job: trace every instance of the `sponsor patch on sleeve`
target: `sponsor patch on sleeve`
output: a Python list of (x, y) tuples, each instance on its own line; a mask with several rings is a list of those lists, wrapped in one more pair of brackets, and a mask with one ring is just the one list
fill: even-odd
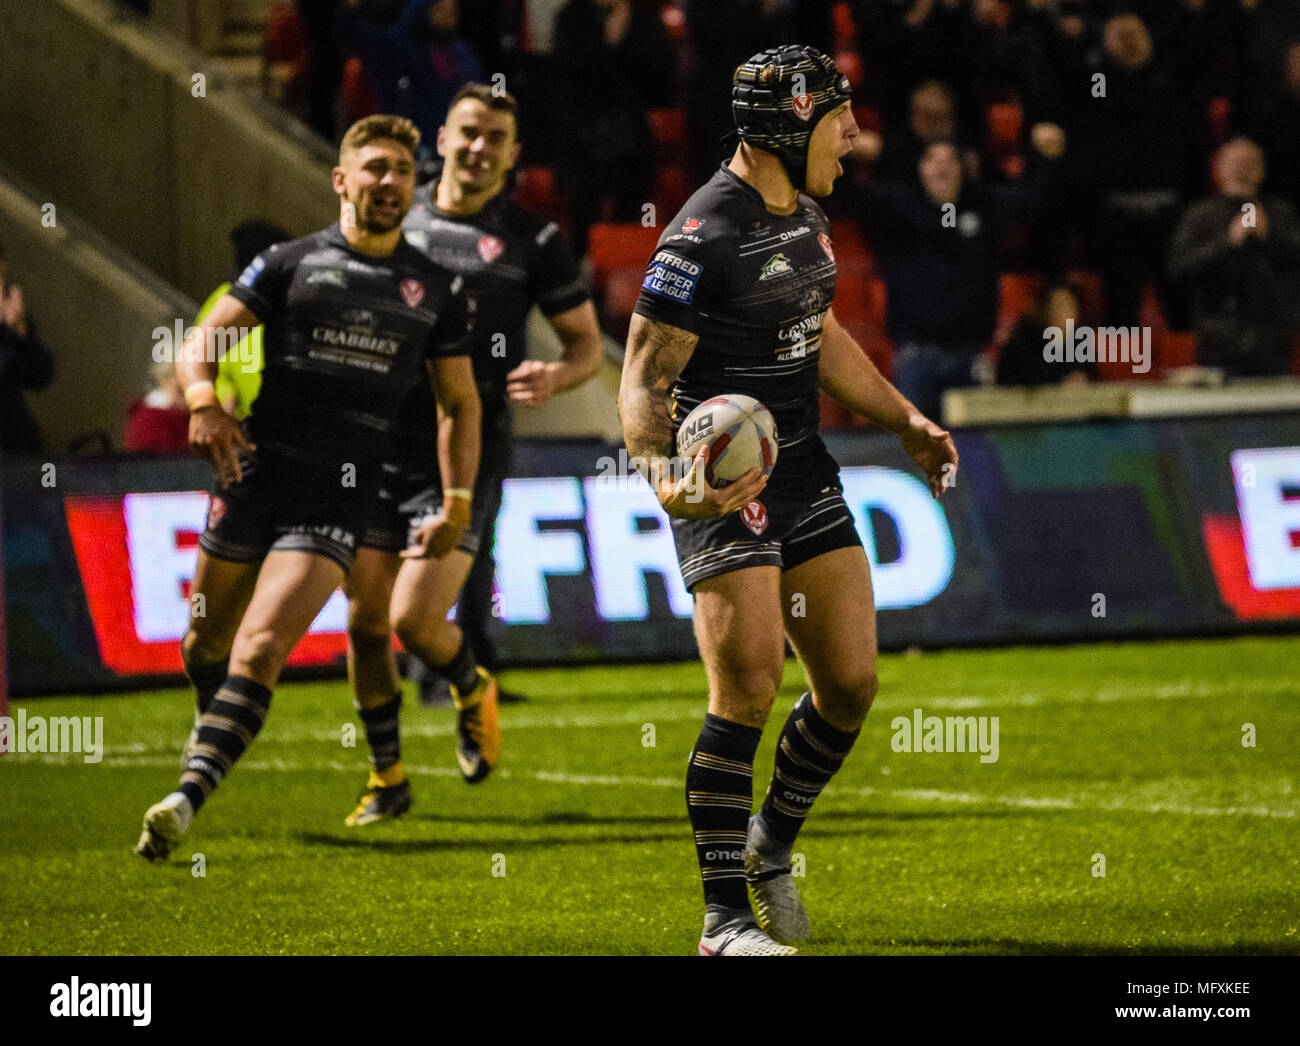
[(240, 286), (252, 288), (266, 266), (266, 262), (263, 256), (258, 256), (247, 266), (241, 274), (237, 282)]
[(703, 270), (700, 264), (668, 250), (660, 250), (654, 256), (648, 268), (643, 284), (645, 290), (678, 303), (685, 304), (691, 303)]

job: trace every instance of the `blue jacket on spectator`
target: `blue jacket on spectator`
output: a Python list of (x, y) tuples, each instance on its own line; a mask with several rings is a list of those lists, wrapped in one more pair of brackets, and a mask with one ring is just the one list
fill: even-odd
[(340, 8), (340, 25), (344, 47), (359, 56), (375, 89), (379, 111), (408, 117), (422, 133), (422, 149), (434, 150), (438, 128), (443, 124), (452, 98), (465, 83), (483, 80), (483, 69), (471, 44), (457, 37), (440, 38), (428, 29), (428, 14), (440, 0), (409, 0), (396, 22), (384, 24), (367, 17), (347, 3)]

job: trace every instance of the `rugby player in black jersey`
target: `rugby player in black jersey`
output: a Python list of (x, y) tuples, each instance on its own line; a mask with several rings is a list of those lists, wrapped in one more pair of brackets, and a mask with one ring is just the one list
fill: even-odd
[[(556, 228), (511, 202), (505, 183), (519, 155), (515, 100), (508, 94), (482, 84), (469, 84), (454, 97), (436, 146), (445, 163), (440, 178), (421, 191), (404, 224), (405, 239), (440, 267), (462, 276), (478, 310), (470, 349), (482, 406), (482, 459), (474, 489), (456, 492), (472, 501), (470, 522), (452, 553), (438, 559), (400, 559), (410, 531), (438, 512), (443, 498), (456, 484), (443, 484), (433, 446), (435, 402), (428, 388), (415, 387), (404, 404), (393, 458), (385, 467), (384, 487), (345, 587), (349, 595), (350, 677), (371, 752), (371, 774), (360, 801), (345, 823), (356, 826), (399, 815), (410, 807), (410, 786), (400, 759), (399, 711), (401, 698), (389, 622), (404, 646), (449, 679), (458, 713), (457, 759), (466, 782), (481, 782), (500, 757), (496, 679), (476, 663), (471, 642), (447, 616), (478, 556), (491, 561), (491, 541), (510, 455), (511, 426), (510, 401), (532, 407), (591, 378), (600, 366), (603, 344), (594, 308), (575, 261)], [(562, 358), (554, 363), (527, 359), (526, 322), (534, 302), (540, 307), (563, 346)]]
[[(813, 802), (849, 752), (876, 692), (876, 635), (870, 571), (832, 460), (818, 434), (818, 389), (898, 436), (938, 497), (955, 474), (957, 454), (949, 435), (922, 415), (887, 382), (834, 317), (835, 261), (827, 220), (811, 197), (828, 195), (857, 134), (846, 81), (826, 56), (809, 47), (786, 46), (757, 54), (735, 71), (732, 102), (739, 143), (730, 161), (691, 197), (663, 235), (650, 262), (630, 330), (619, 405), (628, 451), (651, 462), (649, 479), (670, 517), (684, 580), (694, 597), (695, 631), (709, 682), (709, 711), (686, 770), (687, 799), (707, 907), (699, 952), (708, 955), (793, 954), (788, 942), (809, 937), (809, 923), (791, 873), (791, 846)], [(721, 490), (704, 480), (705, 448), (684, 476), (670, 467), (677, 427), (691, 408), (715, 395), (750, 394), (771, 409), (778, 426), (779, 457), (769, 480), (757, 468)], [(773, 778), (759, 812), (751, 817), (753, 758), (782, 677), (785, 632), (802, 662), (809, 685), (780, 732)]]
[[(381, 480), (381, 467), (401, 403), (411, 384), (432, 379), (446, 423), (439, 429), (438, 454), (449, 487), (471, 488), (478, 465), (480, 410), (468, 349), (470, 310), (460, 277), (434, 265), (402, 239), (401, 224), (413, 198), (418, 131), (405, 118), (377, 115), (356, 122), (343, 138), (332, 184), (342, 206), (339, 224), (259, 254), (183, 346), (176, 368), (191, 411), (190, 442), (215, 467), (215, 486), (200, 543), (191, 619), (181, 650), (188, 675), (195, 687), (199, 712), (178, 788), (146, 812), (137, 851), (150, 860), (164, 860), (188, 829), (196, 812), (251, 743), (265, 720), (273, 688), (290, 653), (351, 566)], [(263, 384), (245, 432), (215, 397), (217, 330), (265, 325)], [(470, 523), (469, 500), (453, 496), (414, 536), (408, 556), (448, 555)]]

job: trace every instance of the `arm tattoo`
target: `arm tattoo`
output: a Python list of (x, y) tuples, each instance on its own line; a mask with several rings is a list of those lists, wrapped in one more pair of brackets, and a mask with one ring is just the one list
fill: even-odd
[(630, 330), (619, 395), (619, 412), (627, 448), (632, 455), (651, 461), (670, 458), (674, 453), (674, 425), (671, 418), (669, 399), (670, 389), (685, 366), (698, 343), (698, 336), (682, 329), (634, 315)]

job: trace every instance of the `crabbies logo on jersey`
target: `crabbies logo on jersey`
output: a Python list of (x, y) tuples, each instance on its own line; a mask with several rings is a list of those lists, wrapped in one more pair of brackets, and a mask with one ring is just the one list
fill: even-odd
[(760, 501), (754, 500), (740, 510), (740, 517), (743, 523), (757, 536), (762, 534), (767, 529), (769, 521), (765, 506)]
[(646, 291), (683, 304), (691, 304), (702, 270), (701, 265), (670, 251), (660, 250), (654, 256), (649, 266), (642, 286)]
[(345, 275), (341, 270), (333, 269), (322, 269), (312, 272), (306, 279), (307, 285), (329, 285), (338, 287), (346, 290), (347, 284)]
[(814, 101), (810, 94), (805, 93), (793, 97), (793, 110), (796, 116), (802, 121), (808, 121), (813, 114), (814, 108)]
[(818, 234), (818, 241), (827, 257), (832, 262), (836, 261), (831, 237), (827, 233), (823, 232)]
[(400, 282), (400, 290), (403, 298), (411, 308), (417, 307), (423, 300), (425, 293), (425, 289), (422, 283), (414, 279), (407, 278)]
[(693, 218), (686, 219), (682, 226), (682, 233), (691, 233), (699, 229), (705, 223), (703, 219)]
[(485, 263), (491, 264), (503, 253), (505, 246), (502, 240), (492, 235), (482, 235), (478, 241), (477, 246), (478, 253)]
[(782, 253), (778, 253), (770, 258), (761, 269), (759, 277), (759, 282), (773, 277), (794, 272), (793, 268), (788, 258)]

